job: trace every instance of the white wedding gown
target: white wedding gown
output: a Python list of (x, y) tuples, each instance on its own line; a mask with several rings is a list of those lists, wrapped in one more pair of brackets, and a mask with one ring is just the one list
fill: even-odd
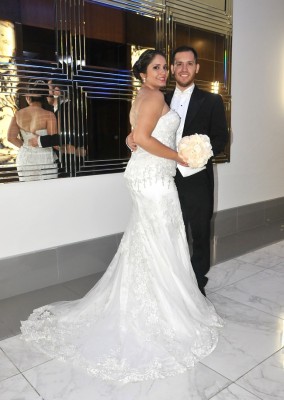
[[(134, 382), (171, 376), (185, 371), (213, 351), (217, 343), (218, 329), (222, 324), (212, 305), (199, 291), (191, 265), (179, 201), (173, 178), (176, 170), (175, 162), (154, 156), (139, 148), (132, 155), (125, 172), (125, 176), (133, 201), (133, 210), (131, 219), (115, 256), (101, 280), (80, 300), (56, 303), (42, 307), (34, 311), (27, 321), (22, 322), (22, 335), (50, 356), (72, 361), (100, 379), (126, 382)], [(152, 135), (168, 146), (175, 148), (175, 133), (179, 123), (179, 117), (174, 111), (170, 111), (158, 120)]]
[[(56, 163), (57, 157), (54, 152), (52, 147), (43, 148), (39, 147), (35, 147), (29, 146), (28, 141), (36, 136), (33, 133), (20, 129), (23, 140), (23, 146), (19, 150), (16, 159), (17, 169), (20, 181), (31, 181), (58, 178), (58, 167)], [(47, 135), (47, 129), (36, 130), (36, 135), (43, 136)]]

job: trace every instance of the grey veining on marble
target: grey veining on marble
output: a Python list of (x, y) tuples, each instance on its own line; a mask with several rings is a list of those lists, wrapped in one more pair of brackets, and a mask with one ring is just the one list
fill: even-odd
[(204, 359), (202, 363), (213, 369), (230, 380), (234, 381), (247, 372), (256, 366), (266, 358), (280, 349), (283, 345), (281, 337), (283, 330), (283, 320), (220, 295), (217, 292), (208, 296), (213, 303), (220, 316), (224, 319), (225, 325), (221, 330), (218, 345), (214, 352)]
[(253, 264), (260, 267), (265, 268), (263, 269), (274, 267), (276, 266), (283, 261), (283, 256), (274, 253), (268, 250), (270, 248), (266, 247), (268, 248), (259, 249), (253, 252), (247, 253), (242, 255), (236, 258), (239, 260)]
[(76, 400), (80, 399), (89, 400), (94, 400), (94, 392), (96, 395), (95, 400), (124, 400), (128, 399), (143, 400), (156, 400), (160, 399), (167, 400), (206, 400), (227, 386), (230, 382), (220, 375), (200, 363), (195, 368), (184, 374), (182, 374), (166, 379), (126, 384), (113, 383), (101, 381), (82, 372), (69, 365), (62, 366), (62, 362), (53, 359), (52, 361), (34, 368), (24, 373), (24, 375), (28, 380), (44, 398), (51, 400), (55, 399), (68, 400)]
[[(44, 400), (36, 391), (25, 378), (21, 375), (17, 375), (5, 380), (0, 382), (0, 399), (3, 400)], [(50, 399), (45, 399), (48, 400)]]
[[(72, 367), (72, 364), (56, 360), (51, 360), (46, 356), (21, 339), (19, 335), (18, 336), (4, 340), (0, 342), (0, 347), (13, 363), (15, 370), (11, 369), (9, 376), (14, 375), (15, 371), (21, 371), (34, 388), (46, 399), (57, 399), (68, 400), (80, 398), (88, 399), (92, 400), (92, 395), (97, 394), (96, 400), (105, 399), (110, 400), (111, 398), (124, 400), (128, 398), (151, 400), (156, 400), (159, 396), (163, 396), (163, 400), (171, 400), (174, 398), (177, 400), (187, 400), (189, 395), (191, 399), (199, 400), (208, 399), (213, 395), (228, 386), (231, 382), (221, 375), (200, 363), (193, 369), (184, 374), (182, 374), (162, 380), (131, 384), (126, 385), (113, 383), (106, 383), (90, 376), (78, 368)], [(115, 397), (104, 397), (106, 391)]]
[(0, 381), (12, 376), (15, 375), (19, 374), (19, 371), (15, 366), (8, 358), (0, 348)]
[[(284, 400), (284, 348), (267, 359), (262, 363), (250, 371), (236, 382), (245, 389), (254, 394), (263, 400)], [(283, 323), (283, 329), (282, 333), (283, 343), (284, 346), (284, 320)]]
[(272, 269), (267, 269), (255, 275), (250, 276), (246, 279), (240, 281), (220, 289), (218, 293), (252, 307), (266, 312), (277, 317), (284, 319), (284, 263), (276, 268)]
[[(232, 259), (214, 266), (210, 271), (207, 292), (208, 296), (225, 322), (224, 328), (220, 330), (219, 343), (213, 353), (188, 372), (168, 379), (123, 385), (115, 383), (111, 384), (99, 381), (72, 365), (48, 357), (21, 339), (19, 335), (0, 341), (0, 400), (187, 400), (284, 400), (284, 355), (283, 351), (284, 339), (283, 296), (284, 254), (284, 241), (253, 251), (245, 256)], [(34, 308), (57, 300), (70, 300), (83, 296), (100, 278), (101, 272), (53, 286), (0, 301), (0, 337), (8, 330), (18, 332), (20, 320), (26, 317)]]
[(20, 335), (10, 338), (4, 340), (0, 342), (0, 347), (13, 363), (17, 368), (21, 372), (22, 372), (44, 363), (50, 360), (50, 357), (49, 357), (40, 351), (36, 349), (27, 342), (21, 339)]
[(218, 264), (212, 267), (207, 275), (209, 279), (208, 283), (206, 287), (206, 291), (213, 292), (223, 287), (231, 284), (235, 282), (239, 281), (252, 275), (258, 274), (262, 269), (262, 268), (238, 259), (233, 259), (227, 261), (223, 263)]
[(246, 390), (235, 384), (232, 384), (227, 388), (223, 390), (209, 400), (260, 400), (260, 398), (251, 393)]

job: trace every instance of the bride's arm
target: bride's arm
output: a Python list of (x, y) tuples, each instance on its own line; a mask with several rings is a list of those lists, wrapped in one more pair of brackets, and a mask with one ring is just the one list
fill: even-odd
[(165, 105), (164, 96), (160, 91), (153, 91), (146, 96), (140, 103), (135, 125), (135, 129), (133, 131), (133, 138), (135, 143), (142, 148), (148, 152), (154, 155), (165, 158), (174, 160), (178, 162), (182, 162), (176, 151), (161, 143), (160, 141), (153, 137), (151, 135), (159, 119), (162, 115), (162, 112)]
[(47, 134), (49, 135), (53, 135), (57, 134), (58, 130), (56, 117), (55, 117), (54, 113), (50, 112), (47, 118)]
[(14, 145), (20, 148), (23, 144), (23, 142), (19, 137), (19, 135), (20, 131), (16, 121), (16, 117), (14, 116), (11, 121), (9, 126), (7, 136), (7, 140)]
[(60, 141), (60, 137), (58, 133), (57, 132), (57, 121), (55, 116), (53, 112), (48, 112), (46, 123), (47, 135), (43, 136), (39, 136), (37, 135), (29, 140), (29, 145), (35, 147), (40, 147), (44, 148), (49, 147), (54, 147), (55, 149), (59, 149)]

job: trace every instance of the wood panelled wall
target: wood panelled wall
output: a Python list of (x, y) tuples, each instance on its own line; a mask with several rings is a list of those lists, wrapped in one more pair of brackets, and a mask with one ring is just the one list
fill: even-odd
[(6, 20), (16, 23), (21, 23), (25, 25), (50, 29), (54, 29), (55, 25), (54, 10), (54, 0), (11, 0), (7, 1), (0, 1), (0, 18)]
[[(147, 18), (134, 13), (128, 13), (122, 10), (102, 6), (89, 2), (85, 2), (85, 34), (87, 38), (95, 39), (119, 43), (141, 43), (141, 46), (154, 46), (153, 37), (155, 37), (155, 19)], [(55, 9), (54, 0), (11, 0), (0, 3), (0, 19), (8, 20), (15, 23), (20, 23), (24, 25), (54, 30), (55, 28)]]

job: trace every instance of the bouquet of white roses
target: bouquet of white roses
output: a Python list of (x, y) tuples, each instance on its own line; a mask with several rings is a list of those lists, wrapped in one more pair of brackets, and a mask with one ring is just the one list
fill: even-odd
[(178, 145), (178, 153), (181, 158), (192, 168), (199, 168), (205, 166), (209, 158), (213, 156), (212, 148), (209, 137), (207, 135), (195, 133), (195, 134), (188, 136), (183, 136)]

